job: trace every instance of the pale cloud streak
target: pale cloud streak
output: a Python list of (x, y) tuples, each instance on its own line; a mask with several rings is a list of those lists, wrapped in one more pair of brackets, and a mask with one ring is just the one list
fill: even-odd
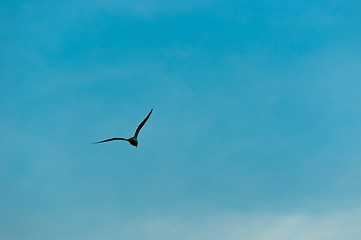
[[(253, 240), (337, 240), (341, 239), (358, 240), (361, 236), (360, 224), (361, 220), (361, 208), (323, 213), (271, 213), (253, 214), (238, 212), (218, 212), (207, 213), (194, 211), (190, 214), (175, 215), (169, 214), (159, 214), (155, 213), (128, 218), (123, 218), (115, 212), (111, 213), (99, 213), (93, 216), (87, 215), (86, 219), (75, 216), (67, 220), (58, 220), (59, 226), (52, 226), (46, 223), (41, 225), (35, 221), (28, 225), (30, 229), (18, 233), (18, 237), (26, 232), (33, 233), (26, 238), (42, 240), (51, 237), (55, 239), (78, 239), (101, 240), (121, 239), (128, 240), (134, 239), (157, 240), (197, 240), (202, 239), (217, 240), (221, 239), (234, 240), (244, 239)], [(14, 235), (7, 235), (5, 230), (0, 235), (3, 239), (12, 240), (19, 239)], [(54, 234), (62, 232), (61, 236)]]
[(185, 239), (192, 240), (203, 239), (216, 240), (220, 239), (235, 240), (243, 239), (256, 240), (332, 240), (344, 239), (355, 240), (361, 238), (361, 230), (359, 227), (361, 219), (361, 212), (359, 207), (355, 209), (321, 214), (303, 213), (249, 215), (240, 213), (231, 213), (196, 215), (184, 217), (160, 216), (152, 216), (135, 221), (126, 226), (122, 235), (123, 239), (156, 239), (160, 240), (171, 239), (177, 240)]

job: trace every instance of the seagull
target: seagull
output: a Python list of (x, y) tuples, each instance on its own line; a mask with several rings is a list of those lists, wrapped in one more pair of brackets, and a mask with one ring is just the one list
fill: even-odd
[(107, 142), (117, 140), (122, 140), (127, 141), (132, 145), (136, 147), (138, 146), (138, 142), (137, 138), (139, 133), (141, 129), (149, 118), (153, 110), (152, 108), (151, 110), (144, 120), (141, 122), (135, 131), (134, 136), (129, 138), (118, 138), (116, 137), (104, 140), (94, 143), (95, 144)]

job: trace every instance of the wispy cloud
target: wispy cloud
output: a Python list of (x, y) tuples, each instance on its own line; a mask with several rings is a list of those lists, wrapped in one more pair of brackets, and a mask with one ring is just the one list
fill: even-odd
[[(61, 225), (52, 225), (48, 222), (43, 224), (37, 221), (29, 222), (27, 233), (27, 239), (36, 239), (41, 240), (50, 238), (55, 239), (80, 239), (99, 240), (122, 239), (127, 240), (135, 239), (158, 240), (197, 240), (202, 239), (217, 240), (221, 239), (234, 240), (244, 239), (253, 240), (337, 240), (341, 239), (356, 240), (360, 239), (361, 235), (360, 223), (361, 219), (360, 207), (337, 212), (321, 213), (256, 214), (232, 213), (196, 213), (180, 215), (164, 214), (152, 214), (129, 218), (109, 213), (92, 215), (86, 213), (87, 219), (74, 216), (67, 220), (57, 220), (56, 223)], [(1, 231), (0, 237), (9, 240), (20, 239), (13, 235), (8, 235), (6, 231)], [(18, 232), (18, 236), (24, 234), (23, 230)]]
[(207, 214), (199, 216), (195, 214), (186, 217), (158, 216), (152, 216), (134, 221), (125, 226), (124, 231), (121, 235), (123, 239), (155, 239), (159, 240), (168, 239), (187, 239), (192, 240), (205, 239), (216, 240), (220, 239), (235, 240), (243, 239), (256, 240), (318, 240), (359, 239), (361, 236), (361, 230), (359, 227), (361, 219), (361, 212), (359, 207), (351, 210), (320, 214), (277, 214), (249, 215), (240, 213), (220, 214)]

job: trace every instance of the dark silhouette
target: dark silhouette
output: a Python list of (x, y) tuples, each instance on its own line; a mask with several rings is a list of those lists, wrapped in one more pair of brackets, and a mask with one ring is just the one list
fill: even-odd
[(129, 138), (116, 138), (118, 137), (108, 139), (101, 141), (95, 143), (95, 144), (107, 142), (117, 140), (123, 140), (127, 141), (132, 145), (136, 147), (137, 147), (138, 143), (138, 142), (137, 138), (139, 133), (141, 129), (149, 118), (153, 110), (152, 108), (151, 110), (144, 120), (140, 123), (135, 132), (133, 137)]

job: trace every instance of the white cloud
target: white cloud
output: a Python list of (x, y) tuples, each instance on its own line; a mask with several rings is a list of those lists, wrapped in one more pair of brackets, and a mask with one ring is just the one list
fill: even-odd
[(12, 226), (12, 235), (3, 230), (0, 239), (17, 240), (20, 236), (25, 234), (27, 239), (72, 239), (104, 240), (119, 239), (170, 240), (198, 240), (202, 239), (213, 240), (223, 239), (228, 240), (237, 240), (241, 239), (254, 240), (335, 240), (343, 239), (354, 240), (361, 238), (360, 224), (361, 220), (361, 208), (355, 208), (350, 210), (328, 212), (330, 213), (296, 213), (280, 214), (220, 213), (207, 213), (194, 211), (190, 214), (177, 215), (173, 214), (158, 214), (140, 215), (136, 218), (123, 216), (119, 211), (110, 212), (104, 209), (80, 216), (76, 214), (68, 218), (46, 221), (39, 219), (28, 224), (29, 229), (18, 229), (15, 235), (15, 230)]
[(255, 215), (229, 214), (198, 216), (177, 217), (161, 216), (154, 216), (146, 218), (130, 223), (125, 229), (125, 233), (121, 238), (130, 239), (171, 239), (175, 240), (180, 239), (203, 239), (216, 240), (220, 239), (235, 240), (243, 239), (254, 240), (284, 240), (288, 239), (299, 240), (316, 240), (360, 239), (361, 235), (360, 223), (361, 219), (361, 212), (359, 208), (352, 211), (336, 212), (325, 214), (307, 214)]

